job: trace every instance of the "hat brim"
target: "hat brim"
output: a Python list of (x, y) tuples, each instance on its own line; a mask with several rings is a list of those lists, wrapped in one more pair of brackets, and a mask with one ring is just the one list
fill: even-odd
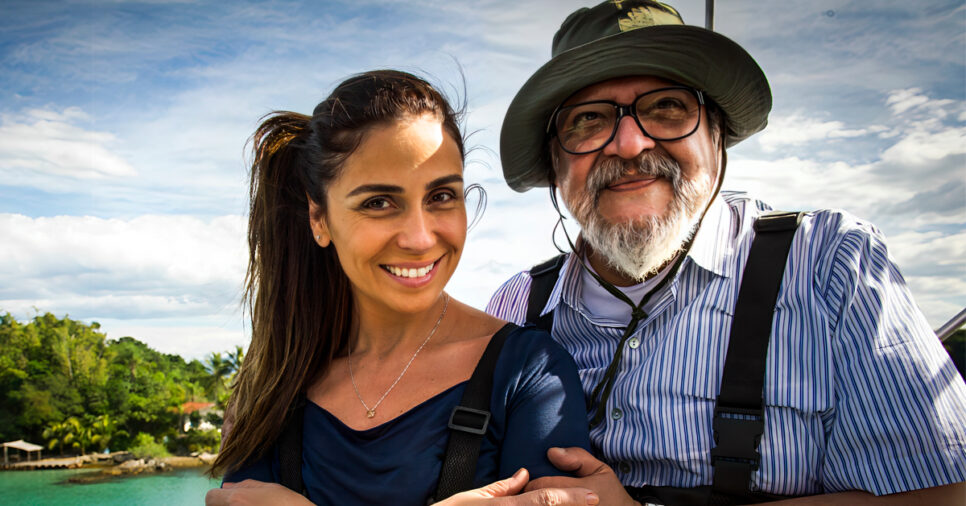
[(547, 176), (551, 168), (546, 133), (550, 116), (558, 105), (578, 91), (590, 85), (617, 77), (638, 75), (659, 77), (700, 90), (723, 109), (727, 118), (726, 146), (730, 146), (765, 128), (772, 101), (770, 89), (765, 75), (752, 57), (739, 45), (725, 36), (703, 28), (685, 25), (661, 25), (637, 29), (609, 36), (559, 54), (535, 72), (519, 91), (510, 105), (501, 129), (500, 154), (506, 183), (515, 191), (524, 192), (532, 188), (549, 186)]

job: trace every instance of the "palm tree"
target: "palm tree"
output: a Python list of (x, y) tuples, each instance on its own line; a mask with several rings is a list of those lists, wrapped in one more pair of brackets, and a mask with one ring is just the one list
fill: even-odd
[(70, 417), (61, 422), (52, 424), (41, 434), (44, 438), (49, 440), (48, 445), (48, 449), (52, 451), (56, 446), (59, 450), (61, 456), (65, 445), (72, 448), (78, 448), (78, 438), (82, 430), (80, 421), (75, 417)]
[(227, 390), (227, 380), (234, 371), (229, 353), (229, 358), (224, 358), (220, 352), (212, 352), (206, 359), (205, 366), (206, 370), (209, 374), (206, 387), (206, 394), (212, 399), (217, 399), (221, 394)]
[(235, 375), (240, 369), (244, 360), (244, 352), (242, 346), (236, 344), (234, 351), (227, 352), (227, 359), (231, 365), (232, 370), (231, 374), (231, 378), (233, 380)]
[(94, 419), (90, 424), (90, 428), (92, 435), (92, 442), (98, 446), (98, 450), (102, 450), (106, 448), (112, 438), (116, 435), (128, 436), (127, 432), (123, 430), (117, 430), (117, 421), (112, 418), (107, 414), (103, 414)]

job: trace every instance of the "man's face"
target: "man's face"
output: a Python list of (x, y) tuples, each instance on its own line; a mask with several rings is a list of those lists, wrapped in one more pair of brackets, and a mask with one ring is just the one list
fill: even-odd
[[(564, 201), (583, 229), (583, 235), (603, 265), (591, 260), (597, 270), (612, 270), (618, 284), (637, 282), (655, 272), (674, 257), (688, 238), (704, 207), (710, 199), (718, 170), (718, 153), (710, 132), (706, 114), (702, 109), (701, 125), (692, 135), (675, 141), (656, 141), (644, 135), (632, 117), (623, 117), (613, 138), (602, 150), (584, 155), (570, 155), (554, 143), (556, 181)], [(641, 76), (619, 78), (598, 83), (581, 90), (562, 105), (567, 105), (595, 100), (608, 100), (623, 104), (630, 104), (639, 94), (675, 84), (658, 78)]]

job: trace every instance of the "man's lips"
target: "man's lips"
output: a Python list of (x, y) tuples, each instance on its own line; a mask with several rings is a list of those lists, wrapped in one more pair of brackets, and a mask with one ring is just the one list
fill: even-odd
[(622, 178), (604, 188), (606, 190), (618, 192), (633, 191), (647, 186), (658, 180), (658, 176), (634, 176), (636, 177)]

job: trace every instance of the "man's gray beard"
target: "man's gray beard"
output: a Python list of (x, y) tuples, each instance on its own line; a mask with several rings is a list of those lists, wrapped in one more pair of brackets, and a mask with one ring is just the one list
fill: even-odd
[[(582, 236), (596, 253), (607, 262), (608, 266), (633, 279), (641, 281), (656, 273), (679, 253), (695, 231), (703, 207), (711, 190), (711, 180), (705, 175), (695, 182), (682, 177), (680, 165), (670, 157), (652, 152), (641, 154), (636, 160), (626, 160), (616, 157), (601, 158), (588, 176), (585, 192), (578, 201), (569, 206), (575, 218), (582, 227)], [(643, 175), (664, 177), (672, 184), (673, 197), (663, 215), (642, 217), (633, 221), (614, 224), (607, 222), (598, 212), (599, 196), (607, 187), (621, 178), (636, 173)]]

